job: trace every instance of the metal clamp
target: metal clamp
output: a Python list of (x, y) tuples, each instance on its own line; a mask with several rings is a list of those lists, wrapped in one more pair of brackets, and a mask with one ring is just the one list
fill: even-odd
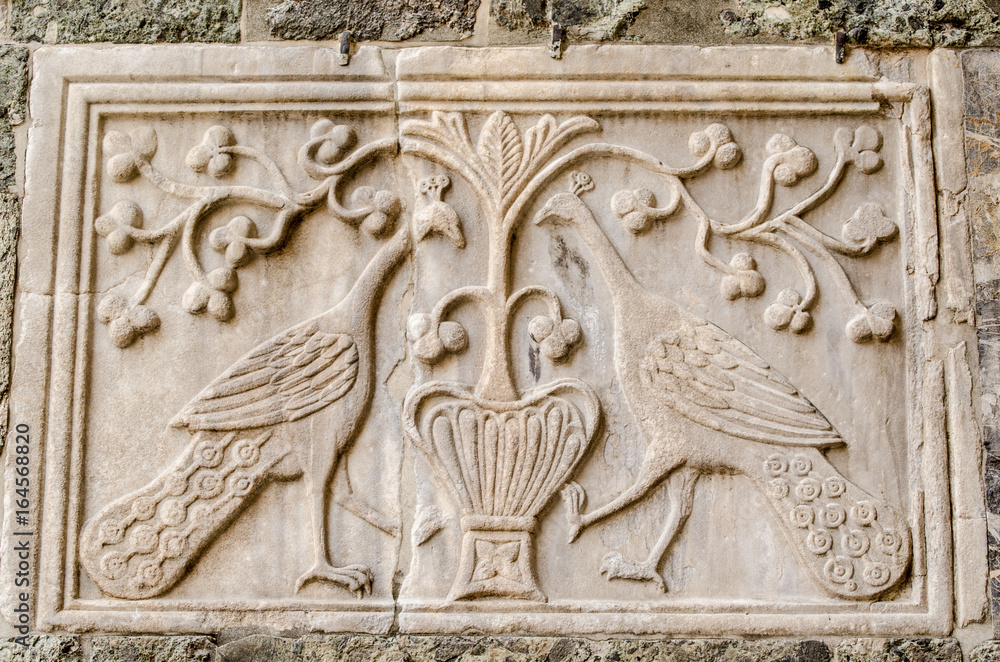
[(350, 61), (351, 31), (346, 30), (340, 34), (340, 46), (339, 50), (340, 56), (340, 65), (345, 66), (349, 65)]
[(562, 44), (564, 35), (564, 31), (562, 25), (558, 23), (553, 23), (552, 27), (550, 47), (550, 54), (553, 59), (561, 59), (562, 53)]
[(835, 33), (835, 59), (837, 64), (843, 64), (845, 60), (847, 36), (842, 30)]

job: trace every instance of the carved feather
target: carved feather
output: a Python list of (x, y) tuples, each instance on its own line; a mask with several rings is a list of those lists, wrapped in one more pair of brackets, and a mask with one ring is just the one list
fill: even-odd
[(316, 320), (310, 320), (270, 339), (250, 352), (209, 385), (180, 411), (170, 424), (176, 427), (187, 427), (193, 430), (241, 430), (297, 420), (311, 414), (341, 398), (354, 386), (358, 373), (358, 349), (352, 337), (346, 334), (330, 333), (321, 330)]
[(781, 445), (827, 447), (843, 444), (843, 440), (825, 417), (786, 380), (750, 349), (721, 329), (699, 319), (686, 326), (662, 333), (649, 342), (641, 369), (643, 383), (662, 402), (687, 418), (707, 427), (744, 439)]

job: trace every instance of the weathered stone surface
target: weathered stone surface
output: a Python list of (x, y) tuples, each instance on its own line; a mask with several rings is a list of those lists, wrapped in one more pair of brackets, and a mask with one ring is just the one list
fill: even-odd
[(646, 0), (615, 0), (611, 2), (588, 0), (549, 2), (545, 0), (493, 0), (490, 5), (490, 27), (488, 37), (490, 43), (537, 43), (546, 39), (552, 22), (560, 23), (566, 31), (569, 45), (584, 41), (620, 40), (639, 43), (690, 44), (758, 43), (777, 42), (781, 38), (758, 31), (753, 34), (743, 32), (735, 33), (729, 28), (738, 18), (739, 5), (737, 0), (708, 0), (686, 3), (650, 2)]
[(988, 641), (972, 650), (969, 655), (970, 662), (995, 662), (1000, 659), (1000, 641)]
[[(235, 660), (301, 654), (406, 658), (408, 645), (460, 659), (786, 659), (827, 662), (831, 648), (814, 637), (947, 633), (954, 604), (982, 604), (985, 582), (953, 582), (952, 543), (964, 554), (985, 554), (985, 541), (967, 535), (977, 486), (952, 478), (977, 472), (976, 459), (948, 452), (976, 442), (967, 352), (974, 331), (940, 308), (969, 268), (942, 262), (941, 245), (965, 245), (967, 227), (937, 207), (939, 177), (956, 196), (953, 168), (936, 170), (932, 154), (960, 143), (953, 67), (900, 67), (894, 79), (880, 78), (867, 58), (836, 65), (829, 49), (757, 48), (743, 61), (726, 49), (578, 46), (570, 59), (554, 61), (544, 49), (359, 49), (349, 67), (338, 66), (336, 49), (174, 46), (39, 50), (32, 99), (14, 399), (19, 421), (44, 431), (45, 455), (31, 449), (31, 469), (51, 477), (27, 520), (39, 521), (38, 627), (114, 633), (223, 633), (219, 654)], [(560, 635), (568, 639), (281, 639), (266, 635), (306, 632)], [(789, 641), (587, 642), (586, 635), (803, 636)], [(94, 649), (165, 657), (190, 653), (142, 638), (99, 640)], [(947, 659), (948, 643), (911, 641), (864, 653)], [(15, 571), (7, 546), (1, 586)], [(8, 481), (19, 466), (8, 454)]]
[(239, 40), (241, 0), (162, 0), (152, 3), (139, 0), (12, 0), (10, 21), (12, 38), (19, 42), (40, 41), (52, 43), (114, 42), (119, 43), (191, 42), (235, 42)]
[(912, 662), (960, 662), (963, 658), (961, 647), (955, 639), (898, 639), (882, 640), (860, 639), (853, 641), (845, 641), (837, 645), (835, 655), (837, 662), (881, 662), (885, 661)]
[[(6, 662), (205, 662), (424, 662), (481, 662), (485, 660), (515, 662), (700, 662), (831, 662), (960, 662), (962, 653), (955, 640), (941, 639), (851, 640), (839, 645), (834, 653), (826, 643), (814, 640), (677, 639), (665, 640), (611, 639), (600, 641), (576, 638), (518, 637), (447, 637), (419, 636), (375, 637), (351, 635), (309, 635), (298, 638), (252, 635), (216, 647), (208, 638), (175, 636), (125, 637), (93, 637), (87, 644), (88, 654), (83, 654), (78, 638), (32, 634), (30, 647), (7, 648), (0, 643), (0, 658)], [(972, 651), (971, 662), (994, 662), (997, 642), (989, 642)]]
[[(214, 641), (206, 637), (148, 636), (127, 637), (123, 636), (99, 636), (92, 639), (89, 662), (216, 662)], [(268, 658), (255, 658), (263, 661)]]
[(996, 7), (988, 0), (933, 0), (878, 2), (863, 0), (716, 0), (693, 3), (667, 3), (638, 0), (548, 2), (544, 0), (494, 0), (490, 5), (491, 27), (489, 38), (492, 43), (525, 43), (542, 39), (550, 24), (556, 21), (566, 26), (571, 40), (622, 40), (645, 43), (710, 44), (733, 43), (785, 43), (789, 40), (830, 41), (836, 31), (850, 32), (852, 45), (872, 48), (946, 46), (974, 46), (997, 43), (1000, 30)]
[(971, 224), (981, 398), (980, 409), (983, 442), (986, 450), (985, 477), (991, 595), (995, 628), (1000, 610), (1000, 532), (1000, 376), (1000, 251), (1000, 216), (997, 211), (1000, 198), (1000, 126), (996, 123), (1000, 106), (997, 102), (997, 93), (1000, 89), (996, 75), (1000, 70), (1000, 57), (992, 51), (973, 51), (962, 55), (965, 74), (965, 128), (968, 183), (966, 202)]
[(16, 164), (15, 141), (12, 127), (21, 123), (25, 117), (28, 78), (27, 71), (28, 50), (24, 48), (15, 46), (0, 46), (0, 190), (5, 190), (15, 184)]
[[(217, 649), (217, 653), (219, 662), (252, 662), (256, 660), (266, 659), (276, 662), (293, 662), (302, 658), (302, 642), (298, 640), (265, 635), (252, 635), (221, 646)], [(323, 661), (323, 657), (315, 658), (319, 662)]]
[(83, 662), (84, 658), (78, 637), (32, 634), (22, 638), (27, 640), (27, 645), (20, 643), (13, 638), (0, 641), (0, 659), (4, 662)]
[(0, 106), (5, 112), (8, 124), (19, 124), (24, 121), (26, 110), (28, 78), (27, 71), (28, 50), (22, 47), (6, 45), (0, 47)]
[(20, 224), (21, 201), (13, 194), (0, 194), (0, 439), (7, 439), (7, 419), (10, 377), (11, 353), (11, 335), (13, 319), (16, 267), (16, 247)]
[[(376, 40), (400, 41), (416, 37), (449, 40), (463, 39), (472, 35), (480, 0), (434, 0), (409, 4), (396, 0), (269, 0), (251, 0), (248, 14), (255, 17), (265, 13), (268, 36), (279, 39), (336, 39), (343, 30), (350, 30), (357, 41)], [(259, 35), (259, 28), (255, 25), (251, 28)], [(436, 34), (428, 34), (437, 28)]]
[(661, 641), (621, 640), (594, 641), (583, 639), (469, 637), (450, 639), (427, 637), (400, 638), (399, 647), (412, 660), (454, 660), (460, 662), (503, 659), (521, 662), (571, 662), (598, 661), (637, 662), (652, 660), (667, 662), (695, 662), (701, 660), (761, 662), (777, 660), (792, 662), (827, 662), (832, 659), (830, 648), (821, 641), (753, 641), (734, 639), (681, 640)]
[[(543, 0), (493, 0), (490, 5), (490, 27), (488, 39), (492, 43), (536, 43), (543, 40), (552, 23), (559, 23), (565, 28), (570, 43), (586, 40), (623, 40), (646, 43), (706, 44), (732, 42), (733, 38), (725, 29), (726, 23), (720, 20), (720, 13), (738, 8), (735, 0), (709, 0), (693, 3), (666, 3), (643, 0), (615, 0), (611, 2), (598, 2), (590, 0), (577, 0), (554, 2)], [(752, 37), (739, 37), (743, 41), (754, 41)]]
[[(751, 641), (735, 639), (683, 640), (663, 641), (621, 640), (596, 641), (570, 638), (466, 637), (441, 637), (403, 636), (394, 638), (344, 635), (312, 635), (296, 639), (256, 635), (219, 646), (219, 662), (254, 662), (265, 659), (271, 662), (369, 662), (480, 662), (484, 660), (504, 660), (515, 662), (641, 662), (649, 660), (664, 662), (699, 662), (705, 660), (720, 662), (829, 662), (832, 658), (831, 649), (822, 641)], [(898, 641), (886, 647), (884, 657), (867, 657), (864, 662), (878, 662), (892, 660), (920, 662), (953, 662), (951, 657), (899, 657), (899, 651), (906, 648), (906, 642)], [(917, 645), (932, 649), (935, 644), (920, 640)]]
[[(422, 660), (449, 660), (454, 658), (435, 655), (436, 645), (424, 648), (408, 646), (396, 637), (377, 637), (350, 635), (310, 635), (299, 638), (286, 638), (262, 635), (253, 635), (218, 647), (219, 662), (252, 662), (265, 659), (277, 662), (297, 662), (301, 660), (320, 662), (402, 662)], [(447, 649), (447, 642), (442, 646)]]
[(848, 0), (741, 0), (735, 17), (726, 15), (722, 20), (728, 23), (727, 31), (737, 35), (755, 35), (762, 32), (774, 34), (787, 39), (829, 39), (838, 31), (848, 32), (853, 43), (875, 48), (894, 47), (976, 46), (995, 42), (1000, 33), (1000, 20), (997, 16), (997, 6), (985, 0), (894, 0), (890, 1)]
[(761, 33), (755, 35), (745, 34), (734, 34), (726, 28), (737, 18), (740, 7), (737, 0), (705, 0), (700, 2), (682, 3), (645, 2), (646, 8), (630, 16), (627, 26), (618, 32), (623, 41), (639, 43), (696, 44), (769, 43), (779, 41), (772, 36)]
[(543, 0), (496, 0), (490, 4), (490, 14), (497, 25), (508, 30), (547, 28), (551, 23), (558, 23), (572, 30), (571, 34), (588, 39), (603, 40), (621, 38), (637, 14), (648, 6), (645, 0), (614, 0), (610, 2), (593, 2), (589, 0), (572, 0), (564, 2), (547, 2)]

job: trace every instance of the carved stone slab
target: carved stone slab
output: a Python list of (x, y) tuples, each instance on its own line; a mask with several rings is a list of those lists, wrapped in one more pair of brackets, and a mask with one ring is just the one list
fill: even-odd
[[(157, 48), (43, 49), (36, 54), (20, 276), (12, 422), (31, 425), (36, 537), (37, 624), (44, 629), (209, 632), (232, 626), (320, 631), (590, 634), (948, 634), (955, 600), (968, 612), (985, 594), (951, 553), (985, 554), (972, 526), (951, 526), (951, 500), (976, 501), (978, 486), (949, 480), (975, 470), (975, 457), (953, 451), (975, 443), (966, 325), (940, 312), (939, 291), (962, 292), (969, 264), (938, 257), (968, 241), (960, 224), (938, 231), (934, 150), (948, 149), (948, 98), (931, 105), (931, 92), (954, 83), (946, 56), (932, 58), (929, 74), (886, 80), (860, 55), (840, 67), (827, 49), (790, 49), (580, 48), (559, 62), (537, 49), (362, 49), (345, 68), (327, 49), (176, 47), (165, 67)], [(8, 489), (5, 528), (18, 529)], [(945, 137), (934, 144), (932, 116)], [(18, 569), (4, 553), (6, 578)]]

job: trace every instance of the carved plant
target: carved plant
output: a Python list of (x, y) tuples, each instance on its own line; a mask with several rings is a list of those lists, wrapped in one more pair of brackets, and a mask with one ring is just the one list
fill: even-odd
[[(127, 301), (129, 309), (135, 309), (148, 300), (166, 263), (179, 243), (192, 283), (183, 296), (183, 307), (191, 314), (209, 313), (219, 321), (228, 321), (236, 313), (232, 295), (238, 285), (238, 270), (258, 255), (266, 255), (284, 246), (296, 224), (313, 211), (325, 206), (334, 217), (378, 237), (391, 232), (402, 206), (395, 192), (360, 187), (351, 194), (351, 209), (340, 203), (344, 183), (360, 168), (377, 158), (395, 155), (398, 146), (394, 138), (375, 141), (354, 149), (357, 139), (351, 128), (323, 119), (314, 123), (308, 140), (298, 152), (298, 165), (319, 184), (307, 191), (296, 191), (275, 163), (261, 149), (240, 144), (230, 128), (218, 125), (208, 128), (199, 144), (190, 149), (184, 161), (190, 169), (221, 181), (232, 176), (239, 161), (253, 161), (269, 176), (270, 188), (219, 182), (206, 185), (188, 185), (169, 178), (151, 163), (157, 149), (157, 134), (150, 128), (140, 128), (129, 134), (111, 130), (104, 138), (108, 175), (117, 183), (127, 183), (140, 176), (173, 197), (192, 201), (186, 209), (156, 229), (143, 229), (143, 213), (136, 203), (122, 200), (95, 221), (95, 230), (106, 240), (109, 250), (116, 256), (130, 251), (137, 242), (153, 246), (153, 257), (140, 287)], [(208, 235), (209, 245), (224, 257), (227, 266), (206, 271), (199, 257), (200, 227), (210, 219), (222, 214), (228, 205), (249, 204), (260, 210), (261, 216), (255, 220), (239, 214)], [(109, 331), (118, 347), (125, 347), (144, 334), (156, 329), (158, 324), (130, 324), (130, 333), (120, 323)], [(101, 321), (112, 326), (121, 318), (101, 314)]]
[[(485, 287), (464, 287), (453, 291), (438, 303), (430, 315), (431, 324), (436, 327), (456, 304), (470, 301), (481, 307), (488, 320), (489, 335), (486, 341), (487, 358), (475, 391), (479, 396), (506, 401), (517, 399), (508, 361), (509, 320), (513, 311), (526, 297), (539, 296), (549, 303), (553, 319), (562, 323), (563, 317), (558, 297), (545, 287), (532, 287), (511, 294), (509, 280), (512, 236), (521, 218), (525, 206), (535, 194), (539, 182), (548, 178), (546, 167), (553, 156), (569, 141), (582, 133), (599, 130), (599, 125), (592, 119), (578, 116), (561, 123), (547, 115), (522, 134), (509, 115), (499, 112), (492, 114), (481, 130), (478, 142), (473, 146), (463, 114), (435, 112), (430, 121), (408, 121), (402, 127), (404, 152), (422, 157), (452, 170), (467, 180), (475, 193), (488, 228), (489, 258)], [(456, 226), (457, 222), (431, 221), (432, 216), (446, 216), (450, 210), (429, 206), (417, 215), (417, 237), (422, 238), (433, 229), (453, 239), (462, 235), (437, 228)], [(584, 174), (574, 185), (582, 191), (594, 186)], [(426, 179), (419, 188), (430, 190), (434, 185)], [(441, 183), (436, 190), (442, 190), (447, 184)]]
[(482, 597), (510, 597), (545, 601), (545, 596), (537, 586), (532, 559), (531, 535), (535, 531), (539, 513), (569, 477), (588, 449), (600, 417), (599, 401), (594, 393), (579, 380), (565, 378), (529, 392), (517, 401), (496, 401), (477, 396), (462, 385), (430, 381), (408, 394), (403, 415), (408, 435), (429, 460), (437, 475), (441, 477), (462, 509), (463, 549), (458, 571), (448, 599), (455, 600)]
[[(486, 358), (476, 388), (449, 382), (429, 382), (409, 392), (404, 409), (404, 424), (411, 440), (427, 455), (439, 478), (447, 485), (462, 507), (463, 544), (460, 565), (449, 599), (489, 596), (545, 600), (533, 576), (531, 538), (537, 514), (571, 475), (594, 436), (600, 416), (600, 403), (589, 386), (577, 379), (561, 380), (519, 395), (512, 379), (509, 351), (511, 318), (524, 300), (534, 296), (546, 301), (550, 314), (533, 317), (527, 331), (552, 361), (566, 360), (582, 338), (580, 324), (564, 315), (558, 296), (546, 287), (534, 286), (511, 292), (510, 275), (513, 235), (553, 156), (574, 136), (600, 128), (590, 118), (574, 117), (560, 124), (548, 115), (523, 133), (505, 112), (491, 114), (473, 145), (463, 114), (435, 112), (430, 121), (409, 121), (402, 126), (404, 152), (430, 160), (464, 177), (475, 192), (488, 229), (489, 253), (485, 286), (462, 286), (443, 297), (429, 314), (415, 313), (408, 322), (408, 336), (417, 359), (432, 365), (449, 353), (463, 352), (469, 340), (460, 325), (446, 319), (453, 307), (468, 302), (478, 305), (487, 319)], [(449, 238), (460, 248), (465, 245), (458, 216), (440, 197), (450, 180), (439, 175), (419, 182), (419, 191), (430, 200), (415, 216), (417, 240), (435, 232)], [(591, 178), (581, 173), (571, 183), (579, 193), (594, 188)]]

